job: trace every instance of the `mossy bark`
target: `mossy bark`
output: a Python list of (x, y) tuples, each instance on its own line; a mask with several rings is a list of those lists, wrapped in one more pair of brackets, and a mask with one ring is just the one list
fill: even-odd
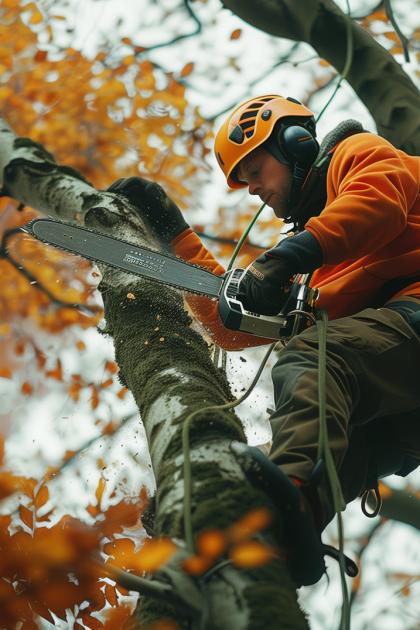
[[(267, 505), (267, 499), (247, 483), (229, 448), (230, 440), (244, 440), (241, 424), (231, 411), (205, 411), (206, 406), (224, 404), (231, 396), (225, 375), (212, 364), (205, 341), (190, 328), (190, 321), (176, 292), (164, 291), (150, 283), (139, 281), (127, 289), (136, 299), (126, 299), (127, 287), (122, 290), (103, 287), (107, 330), (114, 338), (117, 359), (123, 379), (134, 395), (146, 429), (157, 485), (154, 533), (180, 540), (184, 539), (183, 502), (184, 488), (183, 477), (182, 424), (193, 410), (204, 409), (192, 420), (190, 434), (190, 455), (193, 485), (191, 513), (194, 536), (208, 528), (225, 528), (255, 506)], [(130, 622), (130, 628), (143, 628), (153, 621), (164, 617), (175, 618), (182, 628), (202, 627), (208, 630), (308, 628), (307, 622), (297, 603), (295, 588), (284, 561), (276, 561), (264, 567), (250, 571), (239, 570), (228, 564), (199, 584), (206, 602), (206, 623), (200, 627), (161, 602), (141, 598), (134, 617)], [(281, 538), (282, 522), (278, 519), (275, 525)]]
[(348, 33), (349, 28), (353, 51), (351, 65), (346, 79), (371, 114), (377, 126), (378, 133), (409, 154), (418, 155), (420, 151), (420, 92), (398, 62), (360, 26), (346, 15), (332, 0), (258, 0), (222, 0), (223, 5), (245, 21), (257, 28), (275, 36), (306, 43), (312, 46), (319, 56), (329, 62), (338, 72), (342, 73), (346, 63)]

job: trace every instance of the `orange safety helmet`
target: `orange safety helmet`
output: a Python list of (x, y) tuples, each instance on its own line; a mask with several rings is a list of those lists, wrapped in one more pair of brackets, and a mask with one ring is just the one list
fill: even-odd
[[(297, 162), (303, 161), (305, 166), (314, 161), (318, 152), (319, 146), (315, 139), (315, 125), (314, 114), (297, 100), (290, 97), (285, 98), (279, 95), (263, 95), (246, 101), (238, 106), (227, 118), (218, 132), (215, 139), (214, 150), (219, 164), (227, 179), (228, 187), (236, 189), (243, 188), (247, 186), (235, 177), (235, 169), (242, 159), (269, 139), (279, 121), (287, 118), (291, 119), (281, 132), (277, 147), (277, 142), (271, 143), (271, 152), (280, 160), (292, 166)], [(289, 139), (284, 137), (284, 130), (290, 129)], [(302, 160), (298, 159), (302, 154)]]

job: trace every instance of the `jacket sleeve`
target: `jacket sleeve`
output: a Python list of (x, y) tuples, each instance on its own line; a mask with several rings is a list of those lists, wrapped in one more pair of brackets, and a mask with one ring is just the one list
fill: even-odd
[[(272, 343), (271, 339), (260, 338), (249, 334), (233, 331), (225, 328), (218, 313), (217, 300), (191, 294), (186, 294), (186, 300), (193, 314), (216, 344), (226, 350), (239, 350), (249, 347)], [(198, 236), (189, 227), (171, 242), (171, 247), (174, 254), (187, 261), (205, 268), (218, 275), (222, 275), (225, 270), (204, 245)]]
[(416, 198), (418, 186), (415, 175), (407, 168), (403, 158), (403, 154), (384, 139), (373, 134), (361, 133), (348, 138), (338, 145), (330, 164), (327, 176), (327, 204), (319, 216), (311, 218), (304, 227), (316, 238), (322, 249), (324, 264), (336, 264), (368, 255), (378, 250), (397, 237), (406, 226), (408, 213)]

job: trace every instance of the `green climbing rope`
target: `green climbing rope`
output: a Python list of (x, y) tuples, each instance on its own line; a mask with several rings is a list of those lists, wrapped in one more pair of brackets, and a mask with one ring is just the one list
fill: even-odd
[(350, 612), (349, 599), (346, 581), (345, 563), (344, 554), (344, 539), (343, 526), (341, 512), (345, 509), (346, 505), (343, 497), (340, 483), (328, 439), (328, 430), (326, 418), (326, 377), (327, 337), (328, 317), (326, 311), (319, 309), (317, 320), (318, 344), (319, 342), (318, 357), (318, 381), (319, 403), (319, 432), (317, 460), (322, 460), (325, 462), (333, 503), (334, 510), (337, 515), (338, 526), (339, 558), (340, 575), (343, 603), (340, 624), (340, 630), (350, 630)]

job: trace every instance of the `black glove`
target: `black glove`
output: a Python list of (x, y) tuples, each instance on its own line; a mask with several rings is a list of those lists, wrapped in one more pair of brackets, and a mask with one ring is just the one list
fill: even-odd
[(249, 266), (245, 275), (240, 283), (237, 297), (243, 304), (245, 309), (257, 313), (268, 315), (275, 315), (279, 313), (288, 296), (288, 289), (291, 283), (291, 271), (285, 260), (281, 257), (275, 257), (270, 253), (275, 250), (270, 250), (259, 257)]
[(304, 231), (292, 237), (284, 239), (275, 247), (269, 250), (257, 258), (249, 267), (239, 286), (238, 298), (247, 310), (266, 315), (277, 315), (288, 298), (292, 275), (299, 273), (310, 273), (322, 265), (323, 259), (322, 250), (316, 239), (308, 231)]
[(166, 193), (160, 185), (152, 181), (139, 177), (121, 178), (114, 183), (106, 190), (125, 196), (132, 205), (136, 207), (141, 217), (145, 222), (151, 231), (162, 244), (169, 245), (172, 240), (182, 232), (189, 227), (183, 216), (182, 212)]

